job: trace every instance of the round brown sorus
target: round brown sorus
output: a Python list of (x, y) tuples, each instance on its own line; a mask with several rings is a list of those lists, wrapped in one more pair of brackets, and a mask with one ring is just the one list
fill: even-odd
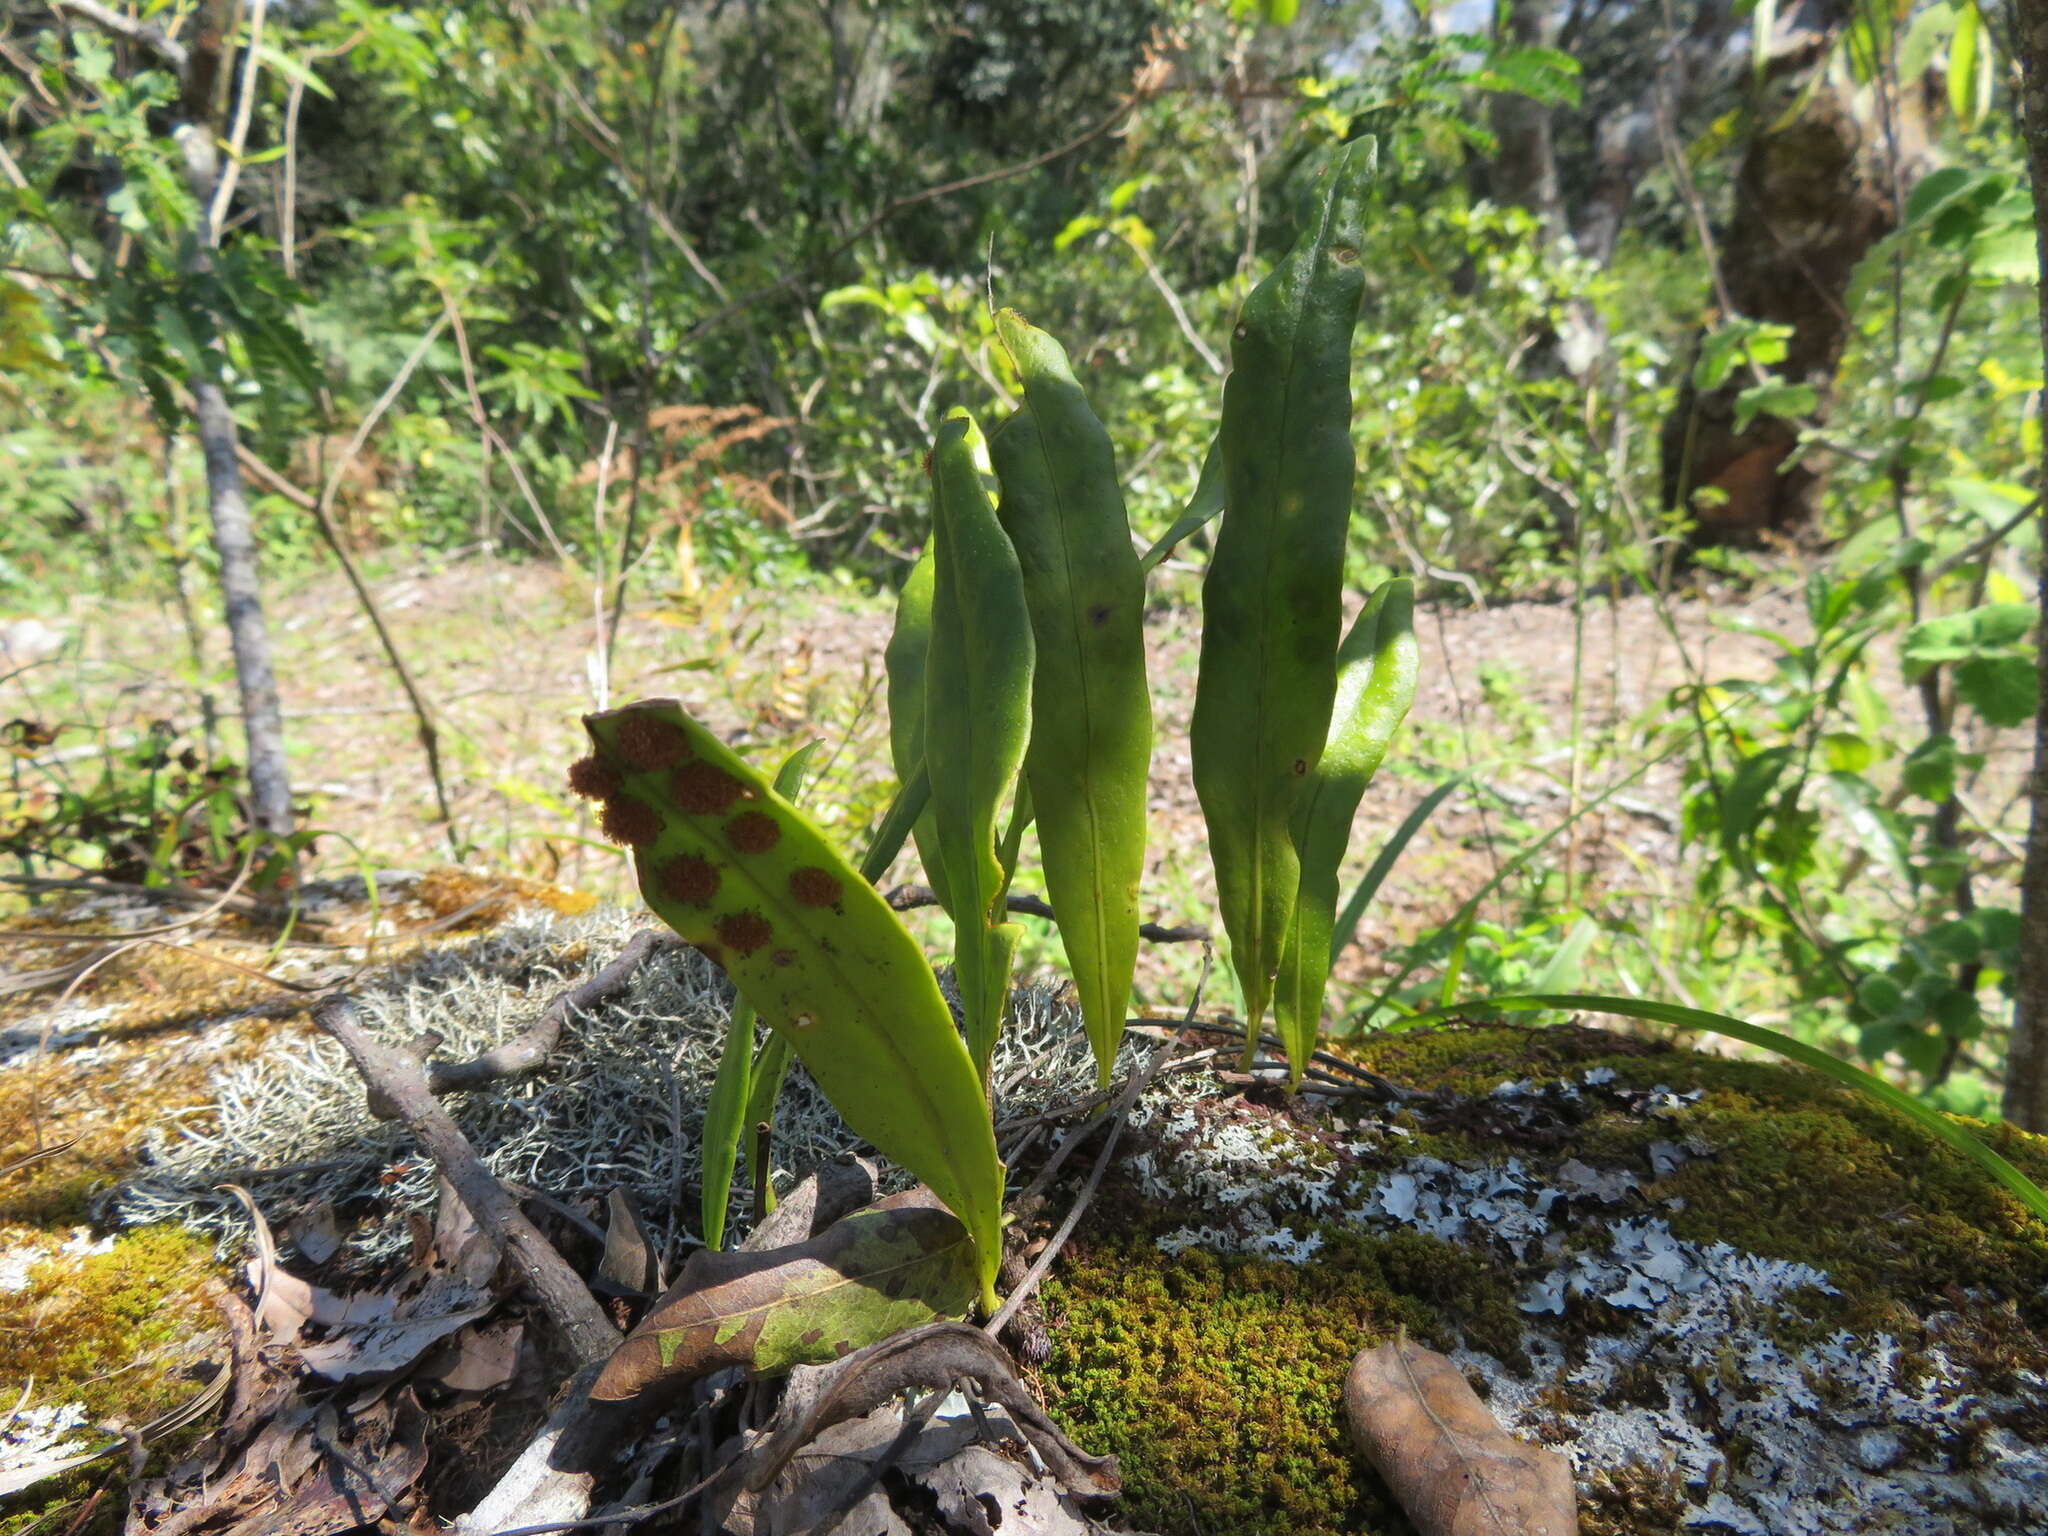
[(726, 834), (731, 846), (738, 852), (749, 854), (763, 853), (773, 848), (780, 839), (781, 829), (772, 817), (760, 811), (749, 810), (735, 817), (726, 824)]
[(773, 938), (773, 929), (768, 920), (756, 912), (748, 911), (728, 915), (719, 919), (715, 925), (715, 931), (721, 942), (742, 957), (750, 955), (767, 944)]
[(621, 777), (616, 768), (594, 755), (579, 759), (571, 765), (568, 774), (568, 782), (573, 792), (582, 797), (596, 799), (606, 799), (616, 794), (621, 786)]
[(678, 808), (691, 815), (720, 814), (727, 810), (740, 798), (742, 787), (737, 779), (712, 763), (699, 759), (678, 768), (669, 781), (671, 797)]
[(814, 866), (807, 866), (795, 870), (790, 877), (791, 894), (800, 904), (817, 907), (836, 906), (844, 893), (840, 879), (828, 871)]
[(657, 870), (658, 885), (665, 897), (687, 906), (702, 907), (708, 905), (715, 897), (722, 881), (720, 871), (712, 862), (698, 855), (680, 854), (664, 860)]
[(619, 794), (605, 800), (600, 820), (601, 829), (606, 837), (616, 843), (638, 847), (654, 841), (660, 834), (660, 818), (654, 810), (643, 802), (630, 796)]
[(645, 771), (673, 766), (693, 756), (687, 734), (679, 723), (646, 710), (627, 713), (619, 722), (615, 738), (619, 752), (633, 768)]

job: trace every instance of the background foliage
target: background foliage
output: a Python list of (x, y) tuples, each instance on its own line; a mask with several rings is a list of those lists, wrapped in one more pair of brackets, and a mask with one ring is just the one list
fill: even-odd
[[(2020, 586), (2040, 452), (2031, 229), (1996, 17), (1958, 6), (1696, 8), (1303, 6), (1291, 27), (1197, 0), (824, 0), (824, 4), (322, 0), (266, 12), (252, 76), (230, 48), (228, 84), (251, 78), (249, 129), (218, 258), (189, 260), (201, 215), (180, 167), (181, 81), (149, 34), (189, 43), (200, 21), (190, 0), (140, 0), (112, 30), (63, 3), (15, 5), (1, 24), (0, 589), (15, 693), (4, 849), (20, 873), (217, 881), (237, 866), (234, 755), (187, 381), (204, 352), (224, 347), (273, 601), (283, 613), (330, 578), (314, 502), (368, 570), (548, 571), (596, 621), (582, 674), (603, 703), (622, 612), (657, 614), (676, 647), (647, 670), (728, 692), (760, 742), (821, 733), (848, 745), (818, 766), (819, 817), (857, 832), (887, 800), (867, 679), (825, 681), (743, 598), (866, 613), (893, 593), (926, 534), (925, 450), (948, 409), (1015, 403), (991, 299), (1059, 331), (1112, 433), (1138, 533), (1164, 532), (1193, 492), (1235, 305), (1289, 244), (1332, 147), (1366, 132), (1381, 138), (1354, 381), (1360, 478), (1346, 574), (1355, 590), (1403, 574), (1440, 616), (1509, 603), (1637, 601), (1676, 638), (1691, 617), (1783, 627), (1764, 676), (1695, 671), (1676, 695), (1598, 719), (1584, 705), (1604, 666), (1598, 623), (1580, 623), (1566, 715), (1526, 703), (1513, 654), (1484, 657), (1456, 682), (1484, 715), (1421, 737), (1413, 794), (1462, 771), (1487, 821), (1488, 888), (1448, 890), (1351, 970), (1350, 1024), (1385, 1024), (1473, 983), (1550, 993), (1581, 982), (1772, 1021), (1967, 1112), (1993, 1109), (2010, 1006), (2020, 727), (2031, 717), (2033, 613)], [(1800, 372), (1796, 328), (1727, 305), (1759, 143), (1835, 111), (1865, 114), (1887, 212), (1833, 303), (1845, 327), (1838, 372)], [(1736, 431), (1779, 422), (1791, 469), (1820, 477), (1810, 522), (1739, 542), (1699, 536), (1729, 491), (1705, 484), (1668, 503), (1659, 436), (1711, 390), (1734, 390)], [(594, 878), (573, 840), (533, 829), (573, 815), (550, 779), (451, 729), (455, 852)], [(1504, 763), (1549, 765), (1568, 822), (1668, 765), (1681, 858), (1635, 879), (1583, 874), (1559, 818), (1504, 795)], [(95, 627), (150, 624), (179, 718), (135, 718), (112, 674), (79, 664)], [(1198, 533), (1154, 577), (1163, 623), (1187, 606), (1207, 551)], [(1169, 861), (1152, 900), (1202, 917), (1201, 882)]]

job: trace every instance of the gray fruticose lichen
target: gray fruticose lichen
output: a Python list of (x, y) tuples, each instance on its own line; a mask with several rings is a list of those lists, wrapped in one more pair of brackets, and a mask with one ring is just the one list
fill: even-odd
[[(721, 973), (692, 949), (651, 960), (623, 998), (575, 1018), (545, 1071), (446, 1100), (485, 1162), (501, 1178), (566, 1200), (627, 1189), (657, 1237), (678, 1249), (694, 1241), (703, 1113), (730, 1014), (731, 989)], [(146, 1166), (108, 1197), (112, 1213), (129, 1224), (175, 1219), (228, 1233), (245, 1225), (239, 1206), (215, 1186), (241, 1183), (265, 1210), (286, 1214), (323, 1200), (347, 1212), (369, 1205), (392, 1214), (432, 1207), (435, 1177), (402, 1125), (372, 1119), (361, 1085), (337, 1044), (312, 1030), (278, 1036), (263, 1052), (215, 1071), (210, 1102), (166, 1120), (146, 1137)], [(525, 1029), (558, 991), (588, 977), (617, 954), (644, 919), (616, 911), (583, 918), (529, 917), (468, 944), (432, 951), (377, 975), (355, 990), (364, 1024), (386, 1038), (410, 1041), (429, 1031), (441, 1037), (438, 1057), (464, 1059)], [(1070, 1010), (1044, 987), (1019, 990), (994, 1074), (1008, 1116), (1087, 1096), (1095, 1082), (1088, 1047)], [(799, 1069), (792, 1072), (773, 1127), (772, 1158), (780, 1188), (822, 1162), (863, 1147)], [(387, 1220), (364, 1229), (358, 1242), (370, 1257), (396, 1251), (407, 1241), (403, 1221)]]

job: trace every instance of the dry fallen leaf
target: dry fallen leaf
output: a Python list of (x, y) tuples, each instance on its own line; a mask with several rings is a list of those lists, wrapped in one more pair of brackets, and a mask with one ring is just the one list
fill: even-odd
[(663, 1296), (608, 1362), (590, 1396), (598, 1402), (633, 1400), (653, 1390), (669, 1393), (710, 1371), (736, 1365), (758, 1376), (840, 1358), (876, 1340), (939, 1318), (964, 1316), (975, 1295), (974, 1251), (965, 1227), (924, 1189), (889, 1198), (841, 1220), (807, 1243), (761, 1253), (700, 1251), (689, 1259), (676, 1286)]
[(1359, 1353), (1345, 1381), (1344, 1399), (1353, 1437), (1422, 1536), (1577, 1536), (1576, 1500), (1569, 1463), (1563, 1456), (1513, 1438), (1503, 1430), (1450, 1359), (1403, 1338)]

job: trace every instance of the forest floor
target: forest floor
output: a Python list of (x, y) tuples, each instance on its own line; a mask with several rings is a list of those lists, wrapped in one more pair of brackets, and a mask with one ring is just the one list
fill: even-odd
[[(365, 617), (339, 578), (305, 583), (271, 605), (295, 787), (326, 839), (315, 849), (323, 867), (427, 868), (452, 862), (549, 881), (609, 900), (628, 899), (629, 873), (563, 786), (565, 766), (584, 750), (577, 717), (605, 699), (672, 695), (767, 762), (813, 737), (826, 743), (808, 800), (817, 816), (855, 843), (891, 793), (881, 667), (892, 616), (888, 601), (818, 582), (782, 589), (726, 582), (687, 600), (648, 596), (632, 602), (616, 635), (605, 688), (590, 591), (551, 567), (470, 559), (384, 574), (372, 586), (396, 643), (436, 713), (453, 822), (441, 823), (411, 713)], [(1804, 606), (1791, 594), (1701, 590), (1661, 608), (1652, 598), (1437, 608), (1418, 614), (1422, 686), (1404, 738), (1362, 808), (1347, 887), (1416, 802), (1451, 774), (1465, 773), (1491, 793), (1455, 792), (1407, 851), (1361, 930), (1363, 954), (1408, 941), (1447, 917), (1526, 843), (1609, 791), (1545, 856), (1577, 898), (1608, 890), (1631, 901), (1686, 901), (1677, 872), (1680, 770), (1669, 691), (1693, 679), (1762, 678), (1779, 648), (1763, 631), (1804, 638)], [(58, 756), (82, 788), (97, 776), (101, 752), (146, 741), (155, 721), (196, 742), (208, 697), (228, 755), (240, 749), (224, 645), (195, 666), (174, 606), (79, 598), (61, 625), (66, 651), (0, 685), (0, 714), (59, 725)], [(1213, 889), (1190, 773), (1186, 734), (1198, 658), (1199, 615), (1193, 583), (1183, 579), (1147, 617), (1157, 720), (1148, 915), (1169, 924), (1206, 919)], [(1146, 976), (1160, 990), (1180, 991), (1192, 971), (1185, 957), (1153, 957)], [(1019, 888), (1034, 889), (1029, 846)], [(1512, 901), (1484, 913), (1513, 922)]]

